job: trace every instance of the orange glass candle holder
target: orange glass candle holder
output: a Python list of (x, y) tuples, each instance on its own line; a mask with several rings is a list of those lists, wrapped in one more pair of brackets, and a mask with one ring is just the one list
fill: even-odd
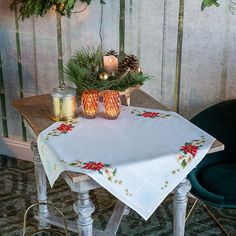
[(99, 95), (98, 91), (94, 90), (85, 90), (87, 91), (83, 91), (82, 96), (82, 101), (83, 113), (85, 117), (91, 119), (96, 117), (98, 112), (98, 107)]
[(121, 105), (120, 96), (118, 91), (108, 90), (106, 92), (105, 90), (103, 97), (104, 105), (104, 109), (105, 117), (109, 119), (115, 119), (119, 116), (120, 112)]

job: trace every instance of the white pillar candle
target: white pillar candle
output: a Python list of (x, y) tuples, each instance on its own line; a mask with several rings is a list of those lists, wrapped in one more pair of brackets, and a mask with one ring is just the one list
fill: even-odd
[(61, 103), (62, 103), (60, 98), (58, 97), (54, 97), (56, 96), (52, 97), (52, 102), (53, 116), (56, 117), (60, 117), (61, 111)]
[(70, 96), (72, 97), (65, 97), (63, 100), (62, 108), (62, 112), (65, 118), (68, 119), (73, 119), (76, 113), (76, 97)]
[(105, 56), (103, 57), (104, 69), (107, 73), (111, 73), (116, 71), (118, 68), (118, 58), (112, 55), (108, 56)]

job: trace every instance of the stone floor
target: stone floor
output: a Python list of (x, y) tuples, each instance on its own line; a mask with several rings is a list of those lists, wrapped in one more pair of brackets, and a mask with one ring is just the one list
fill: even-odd
[[(0, 156), (0, 236), (15, 236), (22, 235), (22, 230), (23, 216), (24, 212), (28, 206), (36, 202), (36, 192), (33, 163), (14, 159), (4, 156)], [(161, 206), (155, 211), (148, 221), (143, 220), (137, 213), (131, 210), (130, 214), (124, 217), (118, 232), (117, 236), (167, 236), (172, 235), (172, 196), (170, 195), (165, 200)], [(186, 224), (186, 236), (219, 236), (224, 235), (206, 213), (203, 208), (201, 203), (199, 203)], [(95, 212), (93, 215), (95, 228), (104, 229), (115, 203), (115, 198), (105, 190), (100, 189), (91, 192), (92, 199), (96, 208)], [(75, 214), (73, 211), (72, 205), (75, 195), (69, 189), (63, 180), (59, 179), (52, 190), (49, 186), (49, 191), (48, 195), (49, 201), (58, 207), (63, 211), (67, 218), (71, 219), (75, 219)], [(236, 210), (222, 210), (211, 208), (214, 213), (232, 236), (236, 236)], [(36, 223), (33, 219), (33, 211), (28, 218), (28, 230), (34, 229)], [(194, 202), (190, 199), (188, 208)]]

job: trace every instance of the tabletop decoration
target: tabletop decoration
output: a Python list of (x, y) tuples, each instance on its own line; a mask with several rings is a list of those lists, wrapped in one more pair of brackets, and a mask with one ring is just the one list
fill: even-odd
[[(192, 169), (196, 167), (208, 152), (215, 139), (211, 136), (191, 123), (187, 120), (174, 112), (153, 109), (149, 109), (134, 107), (121, 106), (121, 110), (120, 117), (112, 122), (108, 122), (99, 116), (92, 122), (90, 120), (81, 118), (78, 123), (73, 124), (73, 129), (69, 126), (65, 126), (60, 122), (53, 124), (41, 133), (38, 137), (38, 147), (44, 168), (51, 186), (52, 186), (61, 173), (65, 171), (71, 171), (86, 174), (128, 206), (137, 211), (146, 221), (166, 197), (188, 174)], [(143, 114), (147, 112), (144, 116), (137, 116), (137, 114)], [(168, 120), (160, 117), (168, 116)], [(53, 137), (54, 133), (60, 137)], [(135, 139), (135, 143), (130, 141)]]
[(82, 94), (82, 103), (83, 113), (85, 117), (91, 119), (96, 117), (98, 112), (98, 109), (99, 95), (98, 91), (94, 90), (84, 90)]
[(120, 113), (120, 108), (121, 104), (119, 92), (118, 91), (108, 90), (104, 92), (103, 97), (104, 105), (104, 109), (105, 117), (108, 119), (114, 119), (118, 118), (118, 117)]
[(64, 85), (65, 84), (61, 84), (63, 85), (53, 89), (51, 93), (52, 113), (52, 114), (51, 118), (55, 121), (65, 121), (73, 119), (77, 117), (77, 102), (76, 93), (75, 89), (72, 88)]
[(146, 81), (151, 78), (149, 75), (142, 73), (140, 67), (139, 62), (135, 55), (125, 55), (124, 59), (121, 59), (115, 50), (111, 50), (106, 53), (100, 48), (102, 47), (92, 48), (87, 46), (79, 50), (74, 54), (65, 67), (65, 73), (66, 79), (73, 82), (77, 87), (77, 92), (80, 96), (84, 90), (97, 90), (100, 92), (106, 90), (115, 90), (121, 93), (127, 91), (127, 98), (132, 90), (129, 88), (136, 88), (142, 85)]

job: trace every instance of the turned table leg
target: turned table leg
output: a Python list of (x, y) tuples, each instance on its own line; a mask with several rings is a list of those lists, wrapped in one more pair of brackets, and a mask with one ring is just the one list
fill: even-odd
[[(36, 185), (38, 198), (38, 202), (41, 203), (47, 203), (47, 185), (46, 174), (42, 163), (39, 154), (37, 144), (34, 140), (31, 144), (31, 148), (34, 154), (34, 163), (35, 169)], [(39, 223), (38, 227), (41, 228), (45, 228), (49, 227), (49, 224), (44, 221), (43, 218), (47, 217), (48, 215), (49, 214), (47, 205), (40, 205), (39, 208), (38, 215), (39, 219)]]
[(85, 192), (78, 193), (78, 199), (74, 204), (74, 209), (78, 217), (77, 222), (79, 232), (79, 236), (92, 236), (93, 234), (93, 220), (91, 216), (95, 209), (95, 208), (91, 200), (89, 195), (89, 191), (85, 191)]
[(173, 199), (174, 211), (173, 221), (174, 225), (174, 231), (173, 235), (176, 236), (184, 236), (185, 230), (185, 220), (187, 204), (187, 194), (191, 188), (191, 185), (188, 179), (185, 178), (175, 189), (174, 194), (174, 201)]

